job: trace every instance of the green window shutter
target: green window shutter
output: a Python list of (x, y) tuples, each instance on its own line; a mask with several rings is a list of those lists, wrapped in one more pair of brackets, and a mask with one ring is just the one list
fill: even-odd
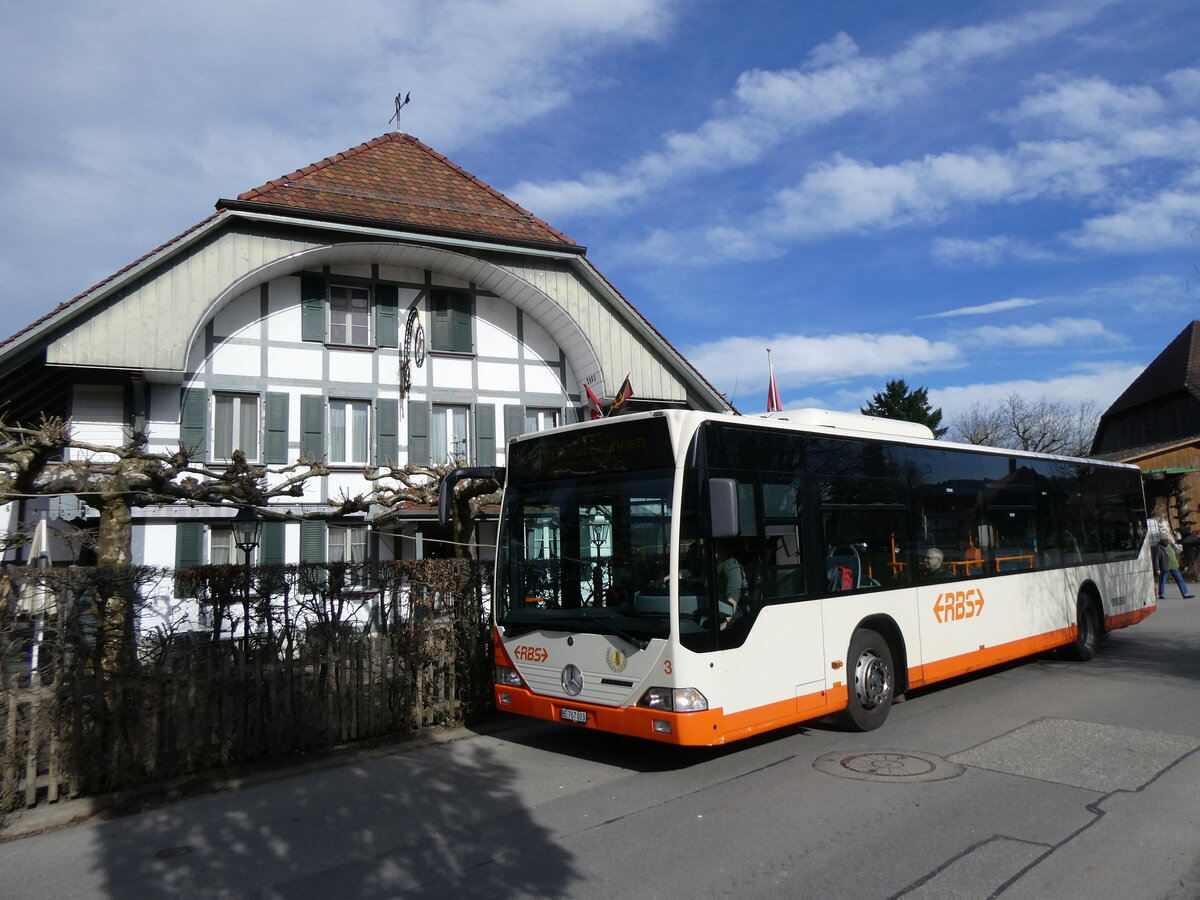
[(260, 537), (259, 560), (263, 565), (282, 564), (285, 560), (285, 526), (283, 522), (273, 521), (268, 521), (263, 523)]
[(326, 523), (319, 521), (300, 521), (300, 562), (305, 563), (326, 562)]
[(302, 395), (301, 400), (301, 430), (300, 453), (312, 459), (322, 459), (325, 455), (325, 398), (318, 395)]
[(289, 461), (288, 442), (289, 395), (284, 393), (270, 393), (265, 394), (265, 421), (264, 460), (268, 463), (285, 463)]
[(473, 336), (470, 295), (465, 292), (456, 292), (455, 301), (452, 305), (451, 334), (451, 349), (457, 352), (468, 353), (473, 352)]
[(302, 337), (303, 341), (312, 341), (325, 342), (327, 329), (327, 303), (326, 278), (318, 276), (301, 276)]
[(418, 465), (430, 465), (430, 418), (431, 410), (429, 401), (414, 401), (410, 400), (408, 404), (408, 463)]
[(376, 465), (399, 464), (399, 401), (395, 399), (378, 399), (375, 404), (376, 438), (375, 446), (376, 456)]
[[(203, 523), (195, 522), (178, 522), (176, 526), (176, 572), (204, 564), (204, 557), (205, 527)], [(184, 595), (177, 579), (175, 585), (175, 596), (180, 599)]]
[(431, 322), (430, 349), (443, 351), (452, 349), (451, 344), (451, 315), (449, 307), (449, 292), (442, 290), (433, 290), (430, 297), (430, 318)]
[(524, 408), (520, 405), (505, 405), (503, 415), (505, 440), (510, 440), (524, 433)]
[(567, 406), (564, 411), (562, 420), (564, 424), (575, 424), (584, 421), (585, 416), (583, 408), (574, 406)]
[(183, 446), (191, 451), (195, 457), (202, 460), (208, 458), (206, 442), (207, 408), (207, 396), (204, 389), (184, 389), (181, 396), (180, 431), (180, 441)]
[(478, 466), (494, 466), (496, 462), (496, 418), (494, 405), (485, 403), (477, 405), (475, 415), (475, 428), (476, 450), (474, 464)]
[(398, 288), (394, 285), (377, 285), (375, 291), (375, 319), (376, 341), (378, 347), (390, 348), (399, 347), (398, 306)]
[(473, 353), (473, 342), (470, 293), (460, 290), (436, 289), (431, 292), (430, 306), (431, 314), (431, 334), (430, 349), (464, 353)]

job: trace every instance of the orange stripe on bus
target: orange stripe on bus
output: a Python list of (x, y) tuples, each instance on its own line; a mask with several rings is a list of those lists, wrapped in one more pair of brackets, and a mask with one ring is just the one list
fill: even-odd
[[(618, 708), (542, 696), (524, 688), (495, 686), (496, 709), (561, 723), (560, 710), (564, 708), (588, 712), (585, 727), (686, 746), (709, 746), (745, 738), (759, 733), (818, 718), (845, 709), (848, 703), (848, 686), (837, 682), (832, 688), (727, 714), (720, 708), (694, 713), (676, 713), (633, 706)], [(952, 678), (1070, 644), (1077, 638), (1077, 626), (1070, 626), (908, 668), (908, 687), (917, 687)], [(1105, 625), (1109, 630), (1137, 623), (1155, 611), (1151, 606), (1106, 618)], [(497, 635), (497, 663), (511, 665)], [(671, 733), (654, 731), (654, 720), (670, 722)]]
[(910, 669), (910, 685), (914, 687), (951, 678), (1066, 645), (1075, 640), (1078, 627), (1072, 626), (989, 647), (983, 647), (965, 654), (925, 663), (921, 681), (914, 680)]
[(1105, 626), (1107, 630), (1111, 630), (1129, 626), (1141, 621), (1156, 611), (1157, 607), (1155, 604), (1125, 613), (1105, 617)]

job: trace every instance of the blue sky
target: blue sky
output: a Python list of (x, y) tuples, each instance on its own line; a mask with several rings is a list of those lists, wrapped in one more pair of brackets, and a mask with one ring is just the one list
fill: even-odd
[(1193, 0), (1023, 2), (738, 0), (501, 0), (494, 2), (391, 0), (97, 4), (69, 1), (12, 8), (0, 37), (5, 178), (0, 179), (0, 304), (10, 333), (208, 215), (215, 202), (390, 130), (393, 94), (411, 92), (401, 126), (589, 248), (589, 259), (745, 413), (764, 409), (769, 345), (785, 405), (856, 410), (891, 377), (926, 386), (947, 415), (1012, 393), (1106, 406), (1200, 311), (1200, 20)]

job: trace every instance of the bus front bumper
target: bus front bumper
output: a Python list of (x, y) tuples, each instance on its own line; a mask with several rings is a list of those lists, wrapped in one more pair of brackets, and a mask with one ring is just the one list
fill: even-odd
[(538, 695), (525, 688), (494, 685), (496, 709), (539, 719), (686, 746), (708, 746), (725, 742), (722, 711), (718, 709), (687, 713), (679, 713), (633, 706), (620, 708)]

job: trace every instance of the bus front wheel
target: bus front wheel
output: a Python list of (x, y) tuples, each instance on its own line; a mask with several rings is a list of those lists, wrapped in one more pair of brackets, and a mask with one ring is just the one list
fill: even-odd
[(845, 723), (856, 731), (869, 731), (878, 728), (887, 718), (894, 698), (895, 680), (891, 648), (881, 635), (869, 629), (857, 629), (853, 634), (847, 658), (848, 704), (844, 717)]
[(1070, 657), (1078, 661), (1089, 661), (1096, 655), (1101, 632), (1101, 627), (1097, 602), (1089, 593), (1081, 592), (1077, 600), (1077, 635), (1075, 640), (1068, 648)]

